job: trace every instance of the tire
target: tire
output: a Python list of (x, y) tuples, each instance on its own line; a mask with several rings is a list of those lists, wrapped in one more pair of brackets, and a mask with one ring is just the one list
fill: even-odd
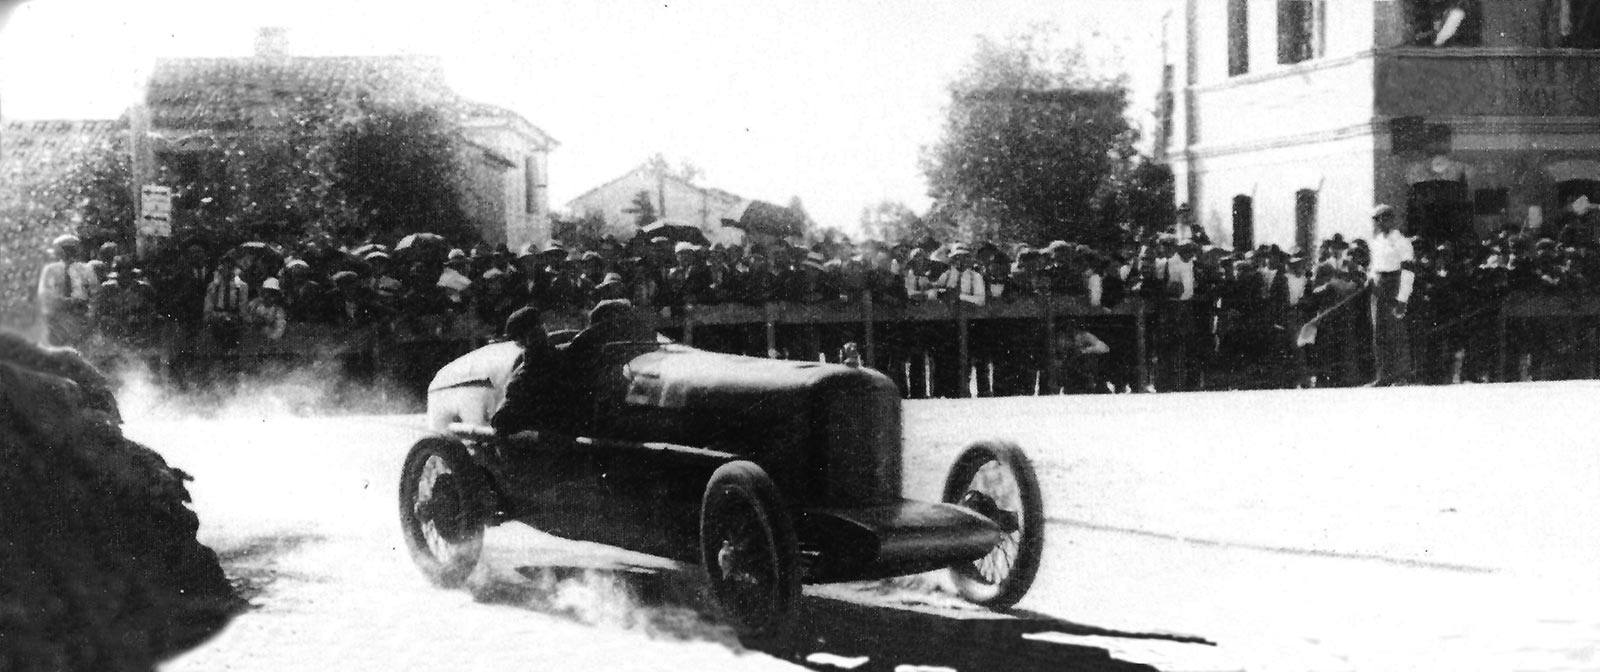
[(399, 506), (403, 536), (414, 562), (429, 580), (439, 587), (452, 588), (462, 585), (478, 563), (481, 556), (486, 518), (482, 501), (488, 490), (482, 472), (459, 442), (431, 436), (415, 444), (406, 457), (400, 481)]
[(702, 502), (700, 532), (702, 562), (712, 597), (721, 614), (741, 636), (761, 638), (780, 635), (787, 625), (800, 592), (798, 543), (793, 521), (770, 477), (757, 464), (738, 460), (719, 467), (709, 479)]
[(1022, 450), (1013, 443), (1001, 441), (986, 441), (973, 444), (964, 450), (952, 467), (945, 484), (943, 502), (964, 506), (994, 520), (1005, 534), (988, 555), (975, 561), (951, 566), (951, 576), (955, 587), (964, 599), (989, 609), (1004, 610), (1014, 606), (1029, 590), (1037, 574), (1043, 554), (1044, 540), (1044, 518), (1042, 498), (1034, 468)]

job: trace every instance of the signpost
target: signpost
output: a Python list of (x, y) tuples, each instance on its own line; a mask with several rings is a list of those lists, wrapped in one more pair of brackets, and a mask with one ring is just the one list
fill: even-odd
[(140, 192), (140, 202), (141, 214), (138, 229), (139, 236), (158, 237), (167, 237), (171, 235), (171, 207), (172, 193), (170, 187), (154, 185), (144, 185)]

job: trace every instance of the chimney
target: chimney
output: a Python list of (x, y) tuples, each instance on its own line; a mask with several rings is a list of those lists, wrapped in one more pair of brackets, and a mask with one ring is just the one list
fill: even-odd
[(255, 45), (255, 56), (259, 58), (283, 58), (287, 56), (288, 38), (288, 29), (283, 27), (263, 27), (258, 29)]

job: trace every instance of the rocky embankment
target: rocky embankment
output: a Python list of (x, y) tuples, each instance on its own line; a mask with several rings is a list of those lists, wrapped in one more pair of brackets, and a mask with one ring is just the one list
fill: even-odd
[(188, 648), (217, 631), (242, 604), (221, 569), (215, 553), (195, 540), (198, 520), (188, 506), (187, 474), (168, 465), (158, 453), (123, 437), (116, 402), (105, 379), (73, 351), (43, 349), (14, 334), (0, 333), (0, 670), (149, 670), (161, 659)]

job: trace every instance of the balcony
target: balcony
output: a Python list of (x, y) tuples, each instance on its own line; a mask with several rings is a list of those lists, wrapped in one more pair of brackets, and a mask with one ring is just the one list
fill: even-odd
[(1532, 48), (1447, 48), (1403, 47), (1375, 51), (1375, 112), (1381, 116), (1466, 117), (1600, 117), (1600, 51), (1588, 50)]

